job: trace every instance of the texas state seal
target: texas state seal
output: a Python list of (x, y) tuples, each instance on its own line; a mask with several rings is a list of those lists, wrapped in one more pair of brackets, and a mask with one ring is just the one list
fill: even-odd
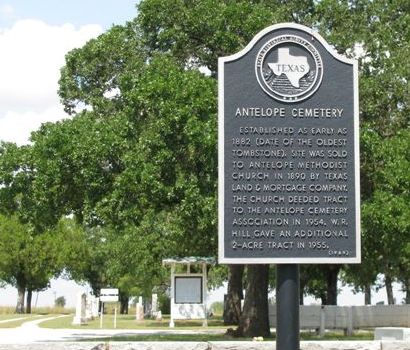
[(262, 89), (270, 96), (279, 101), (291, 103), (302, 101), (313, 95), (317, 90), (322, 82), (323, 72), (323, 66), (322, 59), (318, 51), (313, 44), (301, 37), (296, 35), (281, 35), (273, 38), (266, 42), (261, 48), (256, 56), (255, 71), (258, 82)]

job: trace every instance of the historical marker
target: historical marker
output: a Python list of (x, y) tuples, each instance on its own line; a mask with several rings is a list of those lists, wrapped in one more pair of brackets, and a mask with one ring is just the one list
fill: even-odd
[(280, 24), (267, 28), (258, 34), (245, 49), (235, 55), (219, 58), (219, 262), (224, 263), (360, 263), (359, 145), (357, 63), (337, 54), (320, 35), (308, 28), (297, 24)]

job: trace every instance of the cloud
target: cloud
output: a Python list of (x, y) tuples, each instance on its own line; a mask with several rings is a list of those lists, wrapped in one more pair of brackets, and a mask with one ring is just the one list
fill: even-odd
[(11, 5), (7, 4), (2, 4), (4, 5), (0, 5), (0, 15), (4, 18), (13, 18), (14, 14), (14, 9)]
[(48, 108), (40, 112), (29, 112), (31, 111), (22, 112), (10, 111), (5, 113), (0, 119), (0, 140), (10, 142), (14, 142), (20, 145), (27, 144), (32, 131), (36, 130), (45, 122), (54, 122), (69, 117), (63, 110), (62, 106), (57, 105)]
[[(0, 32), (0, 89), (0, 139), (6, 139), (20, 143), (24, 142), (22, 135), (28, 136), (28, 127), (37, 128), (42, 122), (64, 118), (57, 93), (60, 69), (64, 64), (65, 53), (76, 47), (80, 47), (88, 40), (102, 33), (102, 27), (98, 25), (88, 25), (77, 28), (70, 24), (66, 24), (59, 26), (51, 26), (39, 20), (19, 20), (10, 28)], [(56, 113), (55, 117), (51, 113)]]

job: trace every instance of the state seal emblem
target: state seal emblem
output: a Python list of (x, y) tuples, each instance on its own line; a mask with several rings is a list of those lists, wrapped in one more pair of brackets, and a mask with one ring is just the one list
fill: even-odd
[(296, 35), (280, 35), (269, 40), (263, 45), (256, 56), (255, 71), (258, 82), (262, 89), (270, 96), (279, 101), (291, 103), (302, 101), (314, 94), (319, 87), (321, 83), (323, 75), (323, 65), (321, 57), (317, 49), (308, 41)]

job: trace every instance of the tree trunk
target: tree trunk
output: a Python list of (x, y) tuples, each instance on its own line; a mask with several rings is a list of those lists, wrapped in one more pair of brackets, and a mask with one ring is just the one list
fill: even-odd
[(239, 326), (235, 332), (236, 336), (252, 337), (259, 336), (266, 337), (270, 336), (270, 332), (268, 310), (268, 293), (269, 265), (247, 265), (247, 285), (243, 311), (240, 319)]
[(327, 289), (326, 293), (327, 295), (326, 300), (327, 304), (325, 305), (337, 305), (337, 288), (338, 274), (340, 270), (341, 266), (339, 265), (329, 265), (327, 268), (326, 275), (326, 279)]
[(404, 284), (404, 289), (406, 294), (405, 295), (405, 302), (406, 304), (410, 304), (410, 279), (406, 279), (405, 283)]
[(242, 280), (244, 268), (244, 265), (229, 265), (228, 289), (224, 305), (223, 315), (224, 325), (238, 325), (241, 315), (241, 301), (243, 298), (243, 285)]
[(27, 290), (26, 308), (26, 312), (27, 314), (31, 314), (32, 295), (32, 290), (30, 289)]
[(392, 280), (390, 276), (386, 274), (385, 277), (385, 284), (387, 296), (388, 305), (394, 305), (394, 299), (392, 285)]
[(129, 296), (124, 294), (120, 293), (120, 299), (120, 314), (128, 314), (129, 298)]
[(372, 286), (369, 285), (365, 286), (364, 295), (365, 293), (365, 305), (371, 305), (371, 287)]
[(23, 314), (24, 312), (25, 290), (26, 292), (25, 286), (17, 285), (17, 289), (18, 293), (17, 300), (16, 310), (15, 310), (17, 314)]

